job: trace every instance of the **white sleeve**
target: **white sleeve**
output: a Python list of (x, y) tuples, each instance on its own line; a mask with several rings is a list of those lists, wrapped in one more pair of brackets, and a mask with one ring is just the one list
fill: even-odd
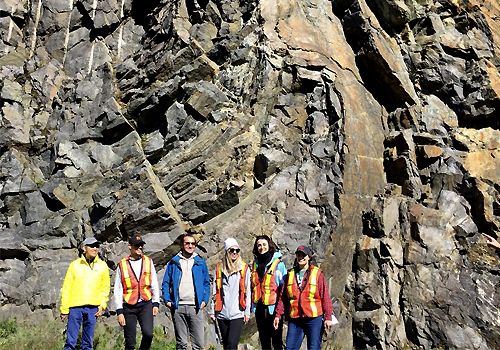
[(154, 303), (158, 303), (159, 305), (160, 299), (159, 286), (156, 271), (152, 259), (151, 262), (151, 282), (152, 298), (152, 302)]
[(114, 288), (113, 292), (114, 294), (115, 310), (123, 309), (123, 290), (121, 276), (121, 272), (119, 264), (116, 271), (116, 272)]
[(216, 286), (216, 274), (217, 272), (215, 268), (214, 272), (212, 284), (212, 299), (210, 304), (209, 315), (213, 315), (215, 312), (215, 304)]
[(246, 307), (244, 313), (245, 316), (250, 316), (251, 304), (252, 304), (251, 299), (251, 273), (249, 268), (247, 266), (247, 271), (245, 277), (246, 297)]

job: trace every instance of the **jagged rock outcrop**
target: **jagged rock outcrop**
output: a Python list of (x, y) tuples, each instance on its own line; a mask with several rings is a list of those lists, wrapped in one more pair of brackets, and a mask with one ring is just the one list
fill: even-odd
[[(291, 0), (234, 1), (224, 0), (89, 1), (7, 0), (0, 3), (0, 231), (0, 309), (3, 318), (15, 314), (41, 319), (57, 314), (59, 292), (66, 269), (84, 236), (93, 235), (105, 242), (101, 253), (112, 271), (126, 251), (126, 238), (133, 234), (142, 235), (161, 275), (166, 262), (177, 251), (177, 239), (187, 228), (200, 235), (200, 252), (207, 257), (210, 268), (220, 259), (221, 241), (235, 235), (243, 247), (244, 259), (250, 259), (254, 235), (268, 233), (278, 243), (290, 267), (297, 244), (311, 244), (318, 263), (326, 273), (340, 324), (326, 338), (327, 348), (358, 349), (420, 348), (491, 349), (500, 348), (499, 293), (499, 259), (478, 232), (500, 237), (499, 109), (500, 105), (500, 9), (495, 1)], [(165, 316), (160, 321), (170, 328)]]

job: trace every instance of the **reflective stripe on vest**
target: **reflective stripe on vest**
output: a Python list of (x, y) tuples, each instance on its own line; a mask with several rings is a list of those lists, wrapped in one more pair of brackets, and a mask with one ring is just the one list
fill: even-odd
[[(222, 267), (219, 261), (216, 266), (216, 280), (215, 278), (216, 292), (214, 297), (215, 299), (215, 305), (214, 307), (215, 311), (219, 312), (223, 309), (222, 276)], [(248, 264), (243, 262), (243, 268), (240, 272), (239, 287), (239, 304), (243, 311), (246, 307), (246, 297), (245, 278), (248, 268)]]
[(152, 296), (151, 287), (151, 258), (143, 255), (141, 273), (139, 281), (137, 279), (129, 262), (130, 256), (127, 257), (121, 260), (119, 264), (120, 268), (123, 290), (123, 299), (125, 303), (133, 305), (137, 303), (140, 295), (144, 301), (151, 300)]
[(261, 298), (264, 305), (275, 305), (277, 298), (277, 291), (278, 287), (276, 283), (276, 279), (275, 275), (278, 263), (282, 260), (276, 258), (271, 264), (269, 268), (266, 272), (263, 277), (263, 281), (261, 282), (258, 275), (256, 262), (254, 261), (253, 265), (251, 278), (252, 286), (253, 303), (257, 303)]
[(311, 266), (311, 267), (304, 277), (305, 280), (307, 277), (306, 284), (301, 292), (293, 268), (289, 270), (287, 278), (287, 292), (290, 302), (289, 317), (296, 318), (301, 316), (312, 317), (322, 316), (323, 312), (321, 300), (317, 286), (318, 281), (318, 277), (321, 271), (317, 266)]

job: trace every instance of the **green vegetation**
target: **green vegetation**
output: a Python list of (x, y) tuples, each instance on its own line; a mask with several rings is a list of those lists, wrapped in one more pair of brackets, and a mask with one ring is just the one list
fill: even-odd
[(60, 322), (53, 321), (45, 322), (35, 326), (27, 326), (20, 323), (15, 319), (8, 319), (0, 322), (0, 348), (5, 349), (16, 350), (39, 349), (42, 343), (44, 349), (62, 349), (64, 343), (62, 326)]
[(144, 148), (145, 148), (147, 139), (147, 134), (142, 134), (140, 135), (141, 141), (141, 147)]
[[(42, 343), (44, 349), (62, 349), (65, 341), (65, 324), (58, 320), (51, 320), (35, 325), (28, 325), (18, 322), (16, 318), (0, 321), (0, 349), (19, 350), (26, 350), (39, 349)], [(122, 350), (124, 347), (124, 338), (122, 329), (115, 327), (111, 327), (102, 322), (98, 322), (96, 326), (94, 337), (94, 350)], [(154, 327), (154, 335), (151, 350), (175, 350), (176, 341), (166, 334), (161, 326)], [(136, 349), (138, 349), (140, 344), (140, 331), (138, 335)], [(77, 344), (77, 349), (80, 349), (80, 338)]]

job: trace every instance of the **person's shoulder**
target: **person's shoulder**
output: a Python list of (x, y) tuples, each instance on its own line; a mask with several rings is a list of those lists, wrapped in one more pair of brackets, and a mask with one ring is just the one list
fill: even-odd
[(282, 254), (280, 250), (276, 250), (273, 255), (272, 260), (273, 261), (280, 259), (282, 259)]
[(206, 260), (198, 254), (197, 255), (193, 257), (195, 258), (194, 259), (195, 263), (199, 263), (207, 265), (206, 264)]
[(70, 262), (68, 269), (72, 269), (76, 267), (77, 266), (82, 263), (82, 257), (79, 257), (75, 259)]
[(126, 262), (129, 258), (130, 257), (128, 254), (127, 256), (123, 256), (119, 261), (118, 263)]
[(321, 268), (315, 265), (311, 265), (311, 271), (313, 270), (317, 270), (317, 274), (319, 275), (323, 275), (323, 272)]
[(100, 258), (98, 259), (100, 260), (97, 260), (98, 263), (104, 266), (108, 267), (108, 266), (107, 262)]
[(173, 263), (178, 263), (180, 262), (180, 258), (181, 258), (179, 254), (174, 255), (171, 259), (170, 259), (168, 263), (170, 264)]

